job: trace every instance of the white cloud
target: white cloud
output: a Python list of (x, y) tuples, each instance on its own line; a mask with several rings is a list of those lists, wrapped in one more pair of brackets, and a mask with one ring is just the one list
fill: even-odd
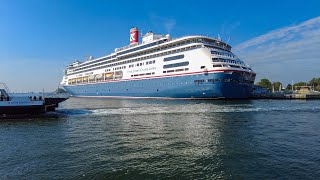
[(230, 37), (231, 37), (232, 32), (236, 29), (241, 25), (240, 21), (231, 22), (225, 21), (221, 27), (221, 28), (220, 32), (222, 37), (228, 39)]
[(176, 20), (172, 19), (166, 19), (164, 22), (164, 26), (166, 30), (167, 33), (171, 33), (171, 32), (175, 26), (176, 24)]
[(289, 84), (291, 80), (298, 81), (307, 81), (314, 77), (320, 77), (320, 16), (295, 25), (290, 26), (275, 30), (242, 43), (234, 47), (236, 53), (253, 67), (259, 78), (267, 77), (274, 81), (282, 81)]
[(159, 16), (155, 14), (151, 14), (150, 16), (150, 20), (152, 23), (156, 28), (156, 29), (163, 28), (164, 28), (167, 33), (171, 33), (174, 28), (176, 25), (176, 20), (172, 18)]

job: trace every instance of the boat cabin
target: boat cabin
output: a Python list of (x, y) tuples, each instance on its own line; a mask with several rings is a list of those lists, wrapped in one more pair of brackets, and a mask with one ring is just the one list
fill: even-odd
[(0, 101), (10, 101), (10, 97), (6, 91), (5, 89), (0, 89)]

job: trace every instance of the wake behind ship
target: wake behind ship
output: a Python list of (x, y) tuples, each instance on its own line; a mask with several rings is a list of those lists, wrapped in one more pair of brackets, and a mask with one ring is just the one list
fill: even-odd
[(189, 36), (173, 39), (168, 35), (157, 35), (151, 32), (147, 33), (142, 39), (142, 43), (139, 43), (139, 35), (137, 27), (130, 30), (130, 45), (120, 48), (116, 48), (114, 52), (106, 56), (98, 58), (90, 58), (83, 62), (77, 61), (67, 66), (61, 84), (72, 96), (83, 97), (135, 98), (173, 98), (196, 99), (243, 99), (251, 96), (256, 75), (250, 67), (231, 52), (231, 46), (221, 40), (200, 35)]

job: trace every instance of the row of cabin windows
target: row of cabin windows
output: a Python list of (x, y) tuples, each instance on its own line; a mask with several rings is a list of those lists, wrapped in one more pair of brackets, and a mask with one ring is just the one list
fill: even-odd
[(235, 58), (235, 56), (228, 53), (219, 52), (215, 51), (211, 51), (211, 54), (222, 56), (233, 58)]
[(240, 76), (246, 76), (248, 78), (257, 76), (256, 75), (256, 74), (245, 72), (232, 72), (232, 74)]
[(155, 60), (151, 61), (147, 61), (146, 64), (146, 65), (155, 64)]
[[(194, 40), (190, 40), (184, 41), (180, 43), (180, 42), (174, 44), (170, 44), (164, 47), (158, 47), (158, 48), (145, 51), (137, 53), (133, 55), (130, 55), (116, 59), (109, 61), (105, 62), (108, 63), (109, 63), (124, 59), (126, 59), (130, 58), (147, 54), (153, 53), (157, 51), (164, 50), (180, 46), (196, 42), (195, 38)], [(153, 42), (155, 43), (151, 43), (145, 46), (148, 46), (146, 47), (144, 46), (138, 47), (140, 49), (135, 48), (127, 51), (131, 51), (130, 52), (145, 48), (150, 47), (155, 45), (159, 42)], [(84, 69), (89, 67), (80, 67), (74, 70), (79, 70)], [(117, 55), (121, 55), (125, 53), (130, 53), (126, 51), (125, 51), (117, 54)], [(104, 63), (100, 63), (98, 64), (94, 64), (97, 65), (102, 64)], [(85, 64), (88, 65), (90, 64)], [(152, 44), (154, 45), (151, 45)]]
[[(204, 43), (207, 44), (212, 45), (216, 48), (223, 49), (221, 50), (231, 51), (231, 46), (228, 45), (222, 42), (216, 43), (217, 41), (210, 40), (204, 39), (203, 41), (199, 41)], [(217, 47), (215, 46), (220, 46), (218, 47)], [(218, 48), (220, 47), (221, 47), (222, 48)]]
[(231, 48), (229, 49), (220, 48), (213, 45), (209, 45), (205, 44), (204, 47), (211, 49), (209, 50), (214, 50), (218, 51), (219, 50), (224, 51), (231, 52)]
[(239, 68), (251, 70), (253, 69), (242, 66), (238, 66), (225, 64), (224, 64), (217, 64), (213, 65), (214, 69), (216, 67), (226, 67)]
[(228, 50), (221, 48), (209, 46), (205, 45), (205, 47), (210, 48), (210, 50), (215, 51), (225, 51), (230, 52)]
[(254, 82), (254, 81), (239, 79), (241, 80), (237, 79), (203, 79), (201, 80), (195, 80), (194, 83), (197, 84), (208, 83), (223, 82), (229, 82), (233, 83), (246, 84), (253, 84)]
[(173, 56), (164, 58), (163, 61), (165, 62), (175, 60), (183, 59), (184, 57), (183, 53), (182, 55)]
[[(215, 43), (217, 42), (212, 40), (199, 38), (197, 39), (191, 39), (179, 42), (173, 44), (169, 44), (163, 47), (159, 47), (154, 49), (148, 50), (150, 51), (145, 51), (131, 55), (130, 55), (113, 60), (112, 60), (107, 63), (116, 62), (114, 61), (125, 59), (143, 55), (155, 52), (160, 50), (164, 50), (180, 46), (192, 43), (204, 43), (212, 45), (215, 45), (212, 47), (223, 50), (230, 51), (231, 48), (224, 45), (220, 43)], [(158, 44), (161, 44), (167, 40), (163, 40), (161, 41), (160, 41), (148, 44), (144, 46), (142, 46), (125, 51), (117, 53), (118, 56), (124, 54), (128, 53), (142, 49), (154, 46)], [(88, 65), (102, 61), (114, 58), (117, 56), (109, 56), (107, 57), (87, 63), (84, 65)], [(78, 68), (75, 70), (79, 70), (84, 68)], [(222, 48), (217, 47), (215, 46), (219, 46)]]
[[(129, 62), (128, 63), (141, 60), (148, 59), (151, 57), (152, 58), (164, 55), (173, 53), (178, 52), (184, 51), (196, 48), (197, 47), (201, 47), (201, 45), (197, 45), (199, 46), (192, 46), (176, 50), (170, 51), (169, 51), (162, 53), (150, 56), (143, 57), (139, 58), (136, 60), (129, 60)], [(110, 63), (108, 62), (101, 62), (101, 63), (93, 65), (88, 67), (76, 69), (77, 70), (79, 70), (92, 67), (100, 65), (107, 63)], [(112, 65), (109, 66), (112, 66), (122, 64), (124, 64), (128, 62), (126, 61), (122, 62), (119, 62)], [(109, 62), (114, 62), (118, 60), (113, 60)], [(75, 74), (74, 72), (73, 74)]]
[(171, 44), (167, 44), (166, 46), (160, 47), (159, 47), (152, 49), (137, 53), (131, 55), (123, 56), (125, 57), (120, 57), (119, 60), (130, 58), (143, 55), (153, 53), (159, 51), (161, 51), (177, 47), (193, 43), (198, 43), (197, 39), (190, 39), (192, 40), (188, 39), (190, 40), (186, 40), (178, 42)]
[(150, 47), (160, 44), (161, 44), (166, 41), (162, 40), (160, 41), (159, 41), (151, 43), (144, 45), (128, 50), (117, 53), (117, 55), (121, 55), (132, 52), (136, 51)]
[(126, 66), (120, 66), (122, 67), (116, 67), (112, 69), (115, 70), (126, 69)]
[[(211, 45), (215, 45), (213, 47), (221, 50), (225, 50), (230, 51), (230, 47), (227, 47), (219, 43), (216, 43), (216, 41), (199, 38), (197, 39), (190, 39), (183, 41), (171, 44), (169, 44), (163, 47), (158, 47), (158, 48), (147, 51), (140, 52), (133, 55), (130, 55), (117, 59), (120, 60), (129, 58), (143, 55), (155, 52), (161, 50), (165, 50), (176, 47), (188, 44), (195, 43), (206, 43)], [(161, 44), (167, 41), (168, 40), (164, 40), (160, 41), (152, 43), (142, 46), (125, 51), (117, 53), (117, 55), (121, 55), (146, 48), (151, 47), (156, 45)], [(102, 61), (108, 60), (117, 57), (114, 55), (112, 56), (110, 56), (96, 60), (92, 61), (88, 63), (82, 64), (84, 65), (88, 65)], [(114, 62), (118, 60), (116, 60), (111, 60), (113, 61), (106, 62), (109, 63)], [(78, 68), (75, 70), (79, 70), (84, 68)], [(219, 46), (224, 48), (215, 47), (216, 46)]]
[(155, 60), (151, 61), (149, 61), (140, 63), (134, 64), (129, 65), (129, 69), (130, 68), (141, 66), (144, 66), (146, 63), (146, 65), (155, 64)]
[(182, 69), (177, 69), (171, 70), (163, 71), (163, 73), (169, 73), (176, 72), (187, 71), (190, 69), (188, 68), (180, 68)]
[[(142, 63), (133, 64), (129, 65), (129, 68), (135, 67), (136, 65), (136, 67), (141, 66), (145, 65), (144, 64), (144, 62)], [(123, 66), (119, 67), (113, 68), (113, 70), (117, 70), (126, 69), (126, 66)], [(155, 62), (155, 60), (151, 61), (147, 61), (146, 64), (147, 65), (154, 64)], [(107, 69), (106, 72), (112, 71), (111, 70), (111, 69)]]
[(235, 64), (239, 64), (245, 66), (245, 64), (243, 62), (235, 60), (231, 60), (222, 58), (212, 58), (212, 62), (222, 62)]
[[(119, 65), (124, 64), (130, 63), (147, 59), (156, 58), (154, 57), (162, 56), (166, 55), (173, 54), (186, 51), (193, 49), (199, 48), (203, 47), (200, 45), (193, 45), (195, 46), (191, 46), (175, 50), (165, 52), (149, 56), (141, 57), (136, 59), (128, 60), (112, 64), (108, 64), (103, 66), (96, 67), (95, 66), (104, 64), (109, 62), (100, 63), (92, 66), (86, 67), (91, 69), (86, 69), (81, 71), (77, 71), (70, 73), (67, 74), (70, 75), (84, 72), (91, 71), (98, 69), (106, 68)], [(89, 68), (91, 67), (95, 67), (96, 68)]]
[(187, 61), (183, 62), (182, 62), (171, 64), (167, 64), (163, 66), (163, 69), (174, 68), (176, 67), (187, 66), (189, 65), (189, 62)]
[(150, 73), (136, 74), (130, 76), (132, 77), (144, 76), (149, 75), (154, 75), (156, 73), (154, 72)]
[(101, 81), (109, 80), (122, 79), (123, 75), (123, 72), (121, 71), (117, 71), (115, 72), (105, 73), (99, 74), (92, 76), (87, 76), (81, 77), (70, 79), (69, 78), (68, 84), (73, 85), (73, 84), (86, 83), (103, 82)]
[[(85, 62), (79, 66), (83, 66), (92, 64), (96, 63), (100, 61), (103, 61), (111, 59), (117, 57), (114, 55), (112, 56), (110, 56), (99, 59), (93, 60), (89, 62), (85, 63), (87, 62)], [(69, 66), (68, 65), (69, 69), (74, 69), (77, 67)]]
[(236, 68), (242, 68), (239, 66), (233, 65), (229, 65), (229, 67)]

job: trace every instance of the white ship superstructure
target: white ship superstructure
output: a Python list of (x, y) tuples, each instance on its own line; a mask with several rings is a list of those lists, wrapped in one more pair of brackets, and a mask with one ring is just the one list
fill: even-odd
[(130, 32), (130, 45), (120, 48), (116, 48), (114, 52), (106, 56), (95, 58), (90, 57), (87, 61), (81, 62), (77, 61), (69, 65), (65, 71), (65, 75), (61, 83), (66, 90), (71, 94), (75, 96), (96, 97), (127, 97), (150, 98), (245, 98), (250, 96), (255, 77), (255, 74), (252, 69), (231, 52), (231, 46), (224, 42), (217, 39), (199, 35), (189, 36), (173, 39), (168, 35), (158, 35), (151, 32), (147, 33), (139, 44), (138, 29), (133, 27)]

